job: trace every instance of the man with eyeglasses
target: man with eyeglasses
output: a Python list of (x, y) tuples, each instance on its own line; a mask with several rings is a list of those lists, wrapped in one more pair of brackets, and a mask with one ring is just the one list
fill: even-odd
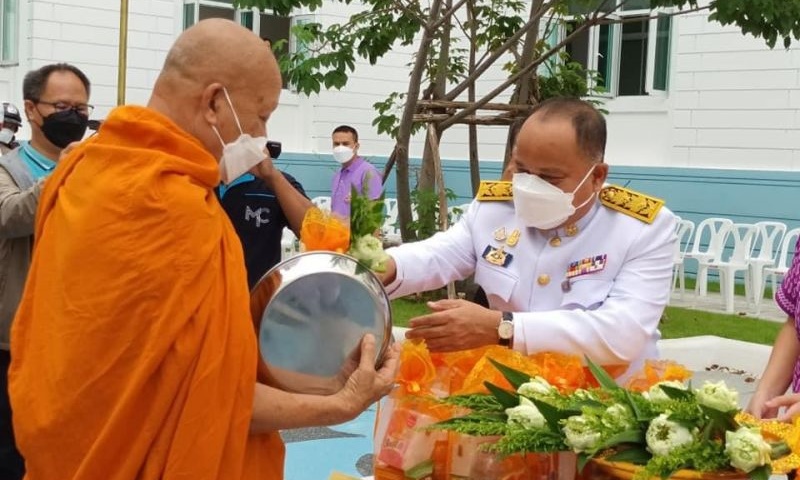
[(23, 83), (24, 111), (31, 128), (31, 139), (27, 142), (21, 142), (20, 147), (0, 157), (0, 246), (0, 329), (0, 479), (21, 479), (25, 473), (23, 460), (16, 448), (11, 421), (7, 373), (10, 362), (10, 327), (20, 300), (30, 265), (35, 216), (42, 184), (55, 167), (57, 161), (67, 146), (83, 138), (93, 106), (89, 105), (90, 83), (85, 74), (74, 66), (63, 63), (45, 65), (26, 74)]

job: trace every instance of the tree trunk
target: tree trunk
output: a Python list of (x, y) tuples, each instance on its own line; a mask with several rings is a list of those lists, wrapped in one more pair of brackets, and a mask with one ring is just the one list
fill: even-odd
[[(436, 126), (433, 124), (428, 124), (427, 137), (431, 146), (431, 158), (434, 169), (434, 173), (438, 189), (439, 208), (438, 211), (439, 224), (438, 226), (440, 231), (446, 231), (449, 225), (447, 200), (440, 155), (439, 147), (439, 140)], [(456, 299), (456, 294), (455, 283), (451, 281), (447, 285), (447, 298), (452, 299)]]
[[(478, 153), (477, 136), (477, 126), (471, 123), (468, 127), (468, 138), (469, 160), (471, 187), (473, 197), (477, 195), (480, 182), (480, 161)], [(472, 74), (475, 70), (476, 66), (476, 49), (475, 38), (477, 34), (477, 27), (474, 21), (474, 0), (470, 0), (467, 6), (467, 11), (468, 21), (471, 26), (469, 34), (470, 42), (470, 47), (468, 65), (468, 74)], [(474, 82), (468, 86), (468, 101), (471, 103), (475, 102), (476, 96), (475, 84)]]
[(423, 30), (412, 71), (409, 78), (409, 84), (406, 97), (406, 102), (398, 129), (397, 141), (395, 149), (396, 173), (398, 208), (398, 219), (400, 226), (401, 236), (404, 242), (412, 239), (413, 234), (408, 226), (412, 219), (410, 196), (409, 173), (409, 147), (413, 123), (413, 116), (416, 111), (417, 102), (419, 98), (421, 82), (425, 69), (425, 62), (427, 53), (430, 49), (434, 33), (430, 28), (439, 16), (443, 0), (432, 0), (430, 10), (430, 17), (426, 26)]
[[(428, 127), (429, 131), (433, 127), (435, 135), (426, 135), (424, 150), (417, 188), (421, 191), (435, 191), (437, 187), (436, 165), (439, 148), (439, 144), (442, 133), (438, 123), (431, 123)], [(443, 100), (446, 90), (448, 66), (450, 61), (451, 27), (451, 22), (445, 22), (442, 27), (440, 47), (437, 60), (436, 73), (431, 91), (433, 100)], [(434, 225), (433, 210), (424, 212), (417, 210), (418, 221), (424, 225)], [(452, 8), (452, 0), (444, 0), (443, 8), (448, 11)], [(440, 184), (438, 188), (444, 188)]]

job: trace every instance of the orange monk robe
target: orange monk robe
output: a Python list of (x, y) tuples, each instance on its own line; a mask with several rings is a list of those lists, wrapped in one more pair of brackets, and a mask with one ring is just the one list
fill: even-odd
[(284, 447), (277, 433), (248, 436), (256, 379), (257, 345), (250, 315), (245, 269), (240, 242), (212, 191), (219, 181), (218, 162), (195, 140), (162, 115), (141, 107), (121, 107), (113, 111), (98, 134), (62, 161), (46, 183), (37, 214), (35, 255), (23, 298), (13, 326), (10, 388), (16, 437), (27, 464), (27, 480), (170, 479), (282, 479)]

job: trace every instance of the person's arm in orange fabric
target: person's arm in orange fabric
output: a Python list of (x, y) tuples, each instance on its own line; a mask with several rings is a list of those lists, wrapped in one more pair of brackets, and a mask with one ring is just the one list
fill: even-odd
[(374, 365), (375, 351), (375, 337), (367, 334), (362, 341), (359, 365), (339, 392), (332, 395), (314, 395), (291, 393), (260, 383), (256, 384), (250, 431), (255, 434), (289, 428), (333, 425), (347, 421), (355, 417), (373, 403), (390, 392), (393, 386), (399, 360), (399, 350), (396, 343), (388, 350), (384, 362), (377, 370)]
[(299, 237), (303, 219), (307, 210), (313, 206), (312, 202), (296, 189), (274, 165), (268, 156), (260, 163), (251, 169), (251, 173), (264, 181), (267, 186), (273, 191), (278, 200), (280, 206), (284, 213), (293, 232)]

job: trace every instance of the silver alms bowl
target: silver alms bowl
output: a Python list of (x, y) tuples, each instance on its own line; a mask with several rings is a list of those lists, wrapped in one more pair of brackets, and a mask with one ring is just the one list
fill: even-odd
[(351, 257), (333, 252), (314, 251), (301, 254), (281, 262), (264, 275), (251, 292), (251, 311), (258, 336), (260, 357), (259, 380), (289, 391), (320, 394), (331, 394), (339, 390), (358, 363), (361, 338), (371, 332), (376, 338), (376, 365), (380, 364), (392, 339), (391, 332), (392, 324), (390, 302), (381, 282), (374, 274)]

